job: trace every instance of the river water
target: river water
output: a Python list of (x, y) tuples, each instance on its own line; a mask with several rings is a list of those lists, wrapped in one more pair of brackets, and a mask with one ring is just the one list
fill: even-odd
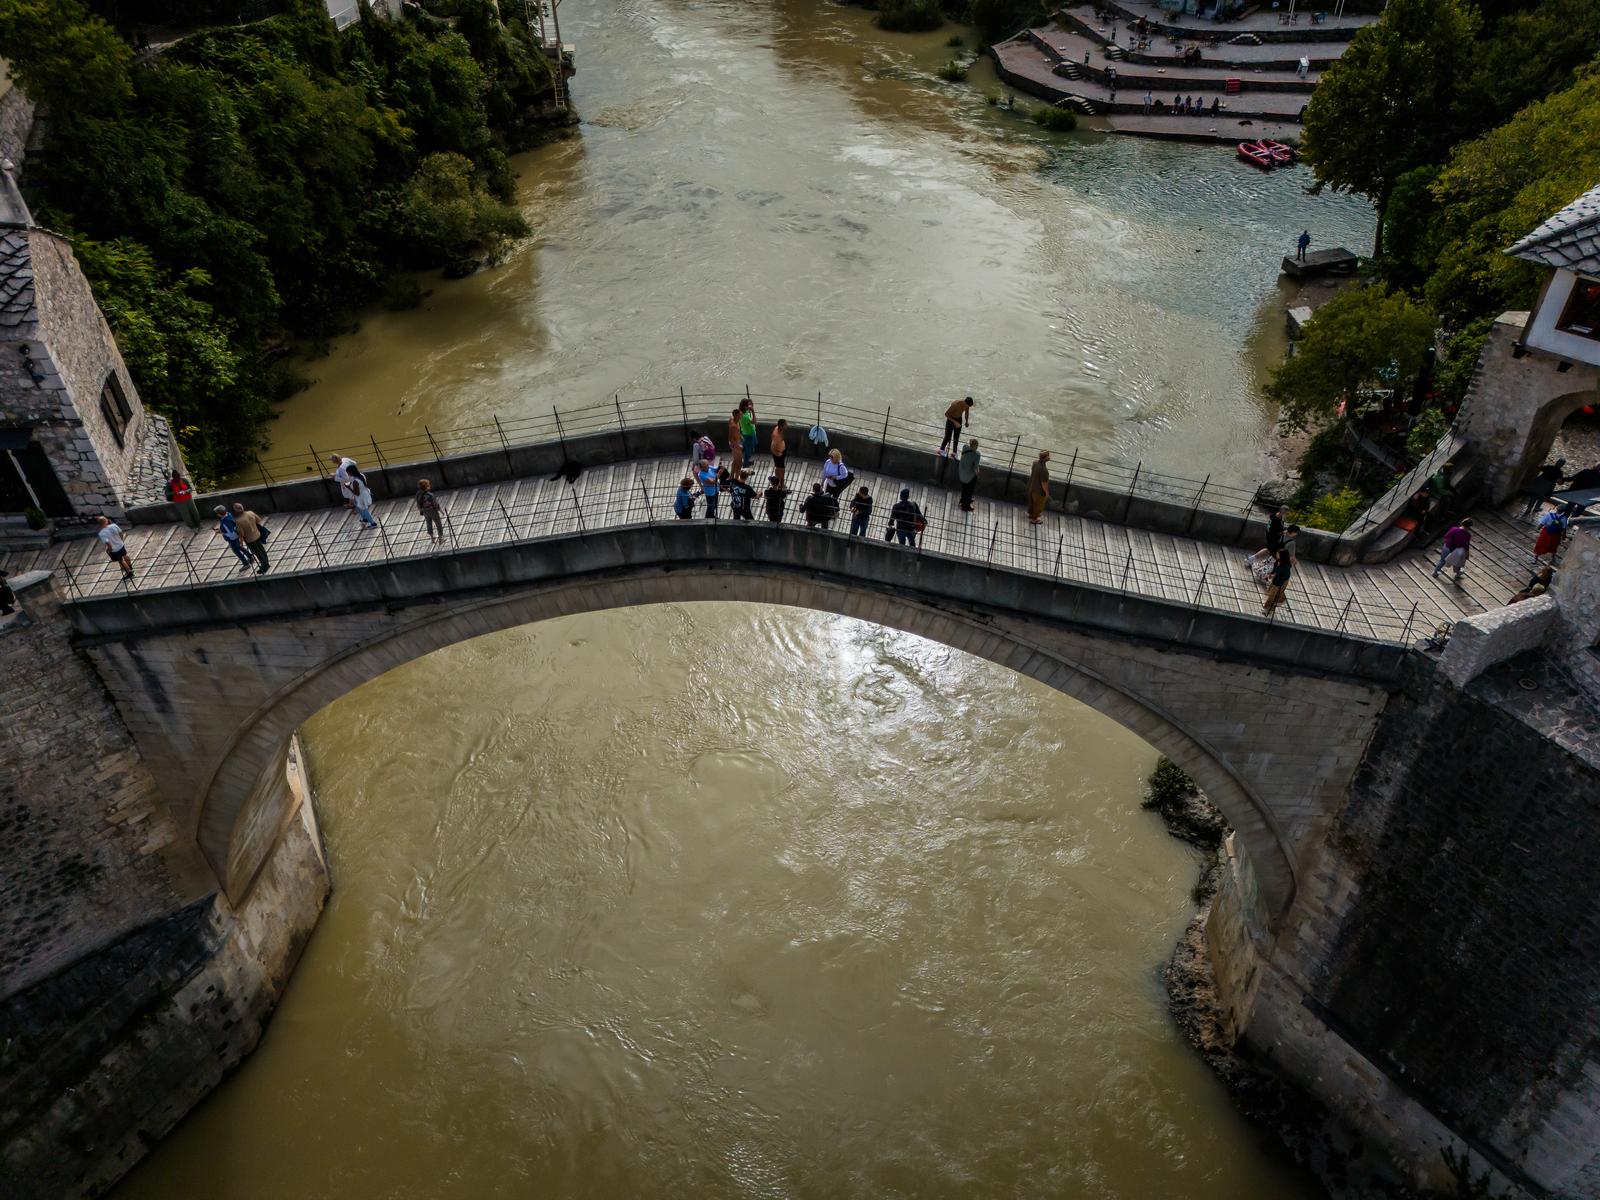
[[(569, 618), (473, 641), (394, 671), (331, 705), (303, 730), (337, 888), (261, 1049), (119, 1188), (117, 1198), (424, 1200), (488, 1197), (1314, 1197), (1318, 1190), (1267, 1151), (1168, 1019), (1158, 971), (1193, 910), (1194, 857), (1136, 803), (1154, 751), (1097, 714), (1010, 672), (899, 632), (800, 611), (689, 604)], [(1028, 431), (1121, 459), (1243, 482), (1261, 474), (1272, 441), (1258, 383), (1282, 346), (1275, 260), (1304, 227), (1323, 245), (1365, 245), (1372, 219), (1358, 204), (1305, 194), (1302, 172), (1257, 176), (1220, 151), (1082, 135), (1045, 135), (983, 98), (999, 88), (980, 63), (965, 86), (934, 81), (947, 35), (878, 34), (861, 11), (796, 0), (715, 4), (595, 0), (563, 7), (563, 34), (578, 45), (582, 138), (522, 157), (522, 199), (537, 233), (499, 268), (434, 290), (421, 310), (374, 314), (309, 368), (318, 378), (274, 427), (275, 451), (448, 426), (613, 395), (743, 387), (936, 410), (966, 391), (979, 397), (979, 436)]]

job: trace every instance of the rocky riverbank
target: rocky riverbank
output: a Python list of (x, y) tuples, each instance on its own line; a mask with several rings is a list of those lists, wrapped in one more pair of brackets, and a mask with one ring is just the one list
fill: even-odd
[(1194, 846), (1200, 854), (1200, 874), (1192, 894), (1200, 908), (1180, 938), (1163, 972), (1169, 1009), (1179, 1029), (1224, 1084), (1238, 1110), (1274, 1138), (1289, 1155), (1318, 1179), (1333, 1200), (1432, 1200), (1398, 1182), (1389, 1166), (1366, 1154), (1361, 1140), (1301, 1089), (1257, 1065), (1229, 1038), (1207, 946), (1206, 930), (1213, 899), (1223, 877), (1222, 845), (1230, 830), (1224, 817), (1179, 769), (1163, 757), (1153, 773), (1143, 806), (1159, 814), (1171, 835)]

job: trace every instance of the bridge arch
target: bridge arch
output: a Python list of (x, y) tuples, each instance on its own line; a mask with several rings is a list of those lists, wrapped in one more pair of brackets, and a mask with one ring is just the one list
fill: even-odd
[[(1275, 923), (1296, 892), (1296, 862), (1290, 836), (1234, 746), (1218, 746), (1194, 718), (1216, 695), (1152, 687), (1171, 653), (1079, 634), (1080, 645), (947, 604), (933, 604), (909, 594), (892, 594), (845, 579), (752, 570), (746, 565), (717, 570), (648, 571), (530, 588), (477, 602), (425, 606), (400, 624), (386, 625), (312, 663), (271, 691), (235, 729), (203, 788), (197, 835), (202, 849), (231, 895), (243, 896), (268, 852), (287, 809), (280, 799), (283, 756), (291, 736), (307, 718), (355, 686), (427, 653), (492, 632), (575, 613), (656, 603), (734, 601), (802, 608), (849, 616), (910, 632), (1010, 667), (1078, 700), (1141, 736), (1191, 774), (1230, 820), (1254, 877), (1265, 924)], [(1190, 695), (1201, 707), (1173, 712), (1168, 699)], [(1248, 721), (1231, 723), (1243, 734)], [(1271, 739), (1273, 729), (1253, 735)]]

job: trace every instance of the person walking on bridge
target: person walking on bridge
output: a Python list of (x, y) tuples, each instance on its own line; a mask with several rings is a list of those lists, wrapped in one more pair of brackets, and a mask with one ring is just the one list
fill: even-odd
[(960, 508), (966, 512), (974, 512), (973, 498), (981, 461), (981, 456), (976, 439), (970, 439), (962, 452), (958, 465), (958, 477), (961, 485), (960, 498)]
[(121, 526), (102, 515), (96, 518), (99, 527), (97, 537), (106, 548), (108, 557), (120, 566), (123, 581), (131, 581), (134, 573), (132, 563), (127, 551)]
[(840, 509), (836, 498), (831, 492), (825, 491), (822, 484), (818, 482), (813, 484), (812, 494), (802, 504), (802, 513), (809, 528), (819, 528), (827, 530)]
[(197, 530), (200, 525), (200, 518), (194, 496), (194, 489), (191, 483), (183, 477), (175, 468), (171, 473), (166, 485), (167, 500), (177, 507), (180, 517), (190, 529)]
[(1270, 616), (1285, 599), (1287, 585), (1293, 572), (1294, 560), (1290, 551), (1286, 548), (1280, 548), (1277, 552), (1264, 599), (1263, 614)]
[(780, 418), (775, 423), (769, 444), (769, 449), (773, 459), (775, 483), (781, 488), (784, 481), (787, 444), (786, 439), (787, 423), (785, 419)]
[(897, 539), (899, 544), (915, 548), (917, 536), (926, 526), (926, 521), (920, 509), (910, 498), (910, 489), (901, 489), (899, 501), (890, 509), (889, 523), (885, 539)]
[(828, 459), (824, 464), (822, 470), (823, 482), (830, 497), (837, 499), (854, 479), (854, 475), (843, 462), (841, 450), (834, 448), (829, 451)]
[(782, 521), (789, 489), (784, 486), (780, 475), (775, 473), (769, 477), (769, 484), (764, 493), (764, 500), (767, 517), (770, 522), (776, 524)]
[(952, 403), (945, 413), (945, 426), (939, 450), (939, 456), (954, 457), (960, 448), (960, 439), (963, 429), (970, 425), (970, 412), (976, 402), (970, 395), (961, 400)]
[(365, 528), (377, 528), (378, 524), (371, 510), (373, 494), (363, 473), (352, 462), (346, 487), (352, 505)]
[(253, 557), (242, 544), (233, 514), (224, 505), (216, 505), (213, 513), (219, 518), (215, 530), (223, 536), (226, 543), (242, 564), (241, 571), (247, 571), (253, 569), (255, 565)]
[(351, 472), (359, 473), (356, 461), (352, 458), (333, 453), (329, 459), (334, 465), (333, 478), (340, 496), (345, 502), (347, 507), (353, 506), (350, 496), (349, 487)]
[(753, 520), (752, 504), (756, 494), (756, 490), (749, 481), (749, 468), (738, 471), (728, 486), (732, 511), (734, 520), (749, 521)]
[(1308, 230), (1303, 230), (1297, 240), (1297, 258), (1299, 262), (1304, 262), (1306, 258), (1306, 253), (1311, 240)]
[(850, 537), (866, 536), (874, 502), (867, 487), (862, 486), (850, 502), (851, 521), (848, 532)]
[(1580, 511), (1576, 504), (1569, 504), (1563, 509), (1550, 511), (1542, 515), (1537, 522), (1538, 533), (1533, 550), (1535, 564), (1547, 556), (1552, 564), (1572, 518)]
[(440, 545), (444, 541), (441, 509), (438, 499), (431, 488), (431, 481), (425, 478), (418, 481), (418, 489), (415, 501), (418, 510), (425, 522), (425, 527), (432, 545)]
[(1455, 581), (1459, 582), (1470, 553), (1472, 519), (1464, 518), (1456, 525), (1451, 527), (1445, 534), (1439, 560), (1432, 574), (1436, 579), (1447, 565), (1453, 569)]
[(1046, 450), (1041, 452), (1030, 473), (1027, 504), (1030, 524), (1040, 525), (1050, 497), (1050, 477), (1048, 471), (1050, 452)]
[(266, 547), (267, 537), (270, 531), (261, 520), (259, 516), (239, 502), (235, 502), (231, 508), (236, 530), (240, 541), (255, 559), (257, 563), (257, 573), (266, 573), (270, 567)]

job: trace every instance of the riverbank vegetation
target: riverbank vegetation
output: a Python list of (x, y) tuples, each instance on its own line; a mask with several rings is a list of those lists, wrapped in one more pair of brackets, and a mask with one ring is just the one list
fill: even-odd
[[(1280, 367), (1269, 387), (1287, 425), (1337, 434), (1349, 422), (1361, 420), (1368, 444), (1379, 443), (1402, 467), (1426, 454), (1462, 400), (1489, 328), (1500, 312), (1529, 308), (1539, 287), (1540, 271), (1502, 251), (1600, 179), (1600, 31), (1591, 0), (1489, 0), (1477, 7), (1458, 0), (1391, 0), (1380, 22), (1361, 31), (1315, 89), (1305, 115), (1302, 155), (1321, 186), (1363, 195), (1379, 216), (1367, 287), (1340, 297), (1318, 311), (1296, 353)], [(1338, 437), (1318, 437), (1300, 463), (1302, 507), (1352, 489), (1365, 501), (1388, 489), (1397, 471), (1340, 447)], [(1331, 507), (1349, 509), (1347, 495)]]
[[(464, 269), (527, 229), (515, 207), (507, 154), (532, 140), (553, 88), (553, 68), (520, 18), (499, 15), (492, 0), (431, 0), (411, 18), (385, 21), (368, 14), (340, 33), (319, 0), (285, 0), (278, 15), (245, 24), (197, 28), (161, 54), (138, 56), (112, 25), (78, 0), (5, 0), (0, 5), (0, 35), (13, 73), (44, 114), (44, 146), (25, 164), (24, 187), (39, 223), (70, 236), (146, 403), (173, 419), (193, 473), (210, 480), (248, 461), (261, 446), (273, 403), (296, 385), (285, 363), (293, 342), (321, 340), (347, 326), (351, 310), (378, 297), (398, 271), (440, 267)], [(232, 9), (220, 0), (186, 8), (191, 17), (225, 20)]]

